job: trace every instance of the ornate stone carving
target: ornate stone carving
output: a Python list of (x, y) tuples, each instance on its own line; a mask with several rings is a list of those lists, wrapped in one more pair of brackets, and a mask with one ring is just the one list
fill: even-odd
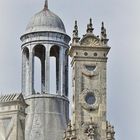
[(86, 131), (84, 132), (88, 134), (87, 135), (89, 138), (89, 140), (95, 140), (96, 132), (96, 125), (94, 124), (89, 124), (89, 125)]
[(92, 20), (90, 17), (90, 22), (91, 23), (87, 24), (87, 34), (90, 33), (88, 34), (92, 34), (94, 29), (93, 27)]
[(104, 22), (102, 22), (101, 33), (101, 40), (103, 44), (103, 45), (107, 45), (107, 43), (109, 39), (107, 39), (106, 27), (105, 29), (104, 24)]
[(100, 99), (99, 95), (98, 90), (94, 89), (96, 90), (92, 90), (86, 89), (85, 90), (84, 89), (82, 93), (81, 93), (79, 97), (80, 98), (79, 102), (80, 101), (82, 107), (87, 110), (90, 111), (92, 111), (98, 109), (99, 105)]
[(76, 134), (76, 129), (75, 131), (74, 124), (72, 127), (71, 122), (72, 121), (69, 121), (68, 126), (65, 132), (64, 131), (64, 135), (63, 139), (66, 140), (76, 140), (77, 139)]
[(73, 44), (78, 45), (79, 43), (80, 38), (78, 36), (78, 28), (77, 21), (75, 21), (75, 27), (74, 25), (73, 35), (72, 42)]
[(106, 129), (107, 140), (115, 140), (114, 136), (115, 134), (114, 127), (112, 126), (111, 125), (108, 121), (107, 124), (107, 129), (106, 127), (107, 131)]
[(102, 45), (101, 44), (101, 42), (99, 38), (92, 34), (93, 35), (87, 35), (84, 37), (83, 38), (81, 41), (81, 45), (84, 46), (92, 46), (93, 47)]
[(92, 120), (92, 118), (90, 118), (90, 122), (89, 123), (85, 123), (85, 132), (89, 139), (90, 140), (95, 140), (95, 139), (97, 135), (97, 126)]
[(89, 64), (85, 64), (87, 65), (83, 65), (82, 74), (83, 74), (88, 77), (92, 77), (98, 75), (98, 72), (96, 70), (96, 63), (95, 65), (91, 64), (93, 65)]

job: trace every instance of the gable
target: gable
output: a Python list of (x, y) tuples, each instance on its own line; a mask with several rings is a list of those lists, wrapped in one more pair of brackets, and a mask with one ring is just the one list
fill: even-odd
[(94, 47), (102, 45), (101, 44), (101, 43), (100, 39), (96, 36), (92, 34), (93, 35), (87, 35), (82, 38), (80, 42), (81, 45), (84, 46), (90, 46)]

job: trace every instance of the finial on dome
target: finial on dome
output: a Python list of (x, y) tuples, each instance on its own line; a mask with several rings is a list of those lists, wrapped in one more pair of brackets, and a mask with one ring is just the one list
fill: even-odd
[(44, 9), (47, 10), (48, 8), (48, 0), (45, 0)]

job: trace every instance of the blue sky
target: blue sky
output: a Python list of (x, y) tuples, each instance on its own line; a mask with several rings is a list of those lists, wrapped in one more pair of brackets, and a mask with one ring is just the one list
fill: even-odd
[[(107, 1), (99, 0), (69, 0), (71, 1), (61, 0), (58, 1), (54, 0), (49, 0), (49, 8), (55, 13), (61, 17), (64, 22), (68, 35), (71, 36), (73, 28), (74, 20), (77, 19), (79, 26), (79, 32), (81, 36), (85, 34), (86, 26), (89, 21), (90, 16), (93, 20), (94, 28), (95, 28), (94, 32), (96, 35), (100, 34), (100, 30), (101, 22), (104, 21), (107, 29), (109, 41), (109, 45), (111, 46), (111, 50), (108, 56), (108, 70), (107, 74), (108, 78), (107, 89), (108, 93), (108, 119), (111, 123), (115, 125), (116, 135), (116, 140), (138, 140), (140, 130), (139, 126), (140, 122), (140, 108), (139, 110), (140, 102), (139, 100), (140, 96), (140, 44), (139, 38), (140, 36), (140, 15), (139, 17), (140, 10), (139, 6), (140, 2), (139, 0), (105, 0)], [(44, 0), (26, 0), (22, 1), (16, 0), (13, 1), (5, 0), (0, 2), (0, 89), (1, 93), (7, 93), (20, 92), (21, 82), (21, 44), (20, 37), (24, 31), (29, 20), (31, 16), (32, 16), (43, 8)]]

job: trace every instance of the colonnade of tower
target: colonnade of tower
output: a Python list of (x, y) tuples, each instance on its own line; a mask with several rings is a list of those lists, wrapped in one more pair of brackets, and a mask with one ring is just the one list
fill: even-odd
[[(62, 44), (60, 43), (62, 42), (51, 44), (49, 43), (48, 38), (49, 37), (45, 36), (46, 40), (45, 39), (42, 43), (38, 40), (36, 40), (37, 42), (33, 44), (30, 43), (30, 42), (25, 45), (22, 46), (22, 94), (23, 92), (26, 96), (34, 94), (37, 94), (35, 90), (34, 83), (34, 73), (35, 57), (38, 57), (40, 61), (41, 65), (41, 70), (40, 74), (41, 78), (41, 94), (47, 93), (48, 94), (55, 94), (67, 96), (68, 94), (68, 54), (67, 56), (68, 45)], [(50, 65), (52, 65), (51, 60), (50, 62), (51, 57), (55, 57), (55, 61), (56, 73), (51, 73), (50, 69)], [(54, 87), (56, 87), (56, 93), (51, 93), (50, 84), (50, 83), (52, 80), (56, 80)], [(56, 33), (51, 34), (54, 35), (57, 37), (58, 33)], [(53, 75), (57, 76), (55, 77), (55, 79)], [(51, 75), (52, 77), (49, 76)]]
[[(22, 93), (24, 96), (26, 103), (30, 106), (26, 109), (27, 117), (26, 115), (25, 132), (25, 140), (49, 140), (51, 139), (58, 140), (62, 139), (64, 130), (66, 128), (69, 118), (69, 111), (68, 88), (68, 57), (67, 53), (69, 48), (70, 37), (66, 34), (65, 27), (61, 19), (55, 14), (48, 9), (48, 1), (46, 0), (43, 10), (42, 10), (33, 16), (30, 21), (26, 28), (25, 33), (21, 37), (22, 44), (21, 48), (22, 52)], [(37, 58), (39, 59), (40, 67), (40, 71), (38, 74), (41, 80), (36, 79), (35, 74), (36, 67), (35, 66), (35, 59)], [(41, 85), (41, 91), (36, 91), (35, 81), (38, 80), (38, 85)], [(53, 56), (54, 63), (51, 62)], [(53, 66), (53, 70), (51, 69)]]

